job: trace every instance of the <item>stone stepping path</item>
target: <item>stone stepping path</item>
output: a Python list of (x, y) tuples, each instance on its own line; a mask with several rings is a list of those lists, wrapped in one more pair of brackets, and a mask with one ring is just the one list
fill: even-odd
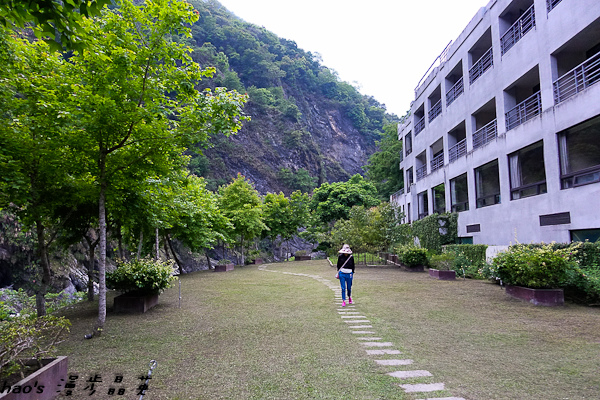
[[(258, 267), (258, 270), (312, 278), (324, 284), (333, 290), (335, 303), (338, 307), (337, 310), (343, 322), (347, 323), (352, 334), (361, 335), (374, 335), (377, 331), (369, 330), (358, 330), (360, 329), (373, 328), (373, 325), (349, 325), (352, 324), (361, 324), (370, 323), (366, 316), (356, 310), (355, 304), (348, 304), (344, 307), (342, 307), (341, 289), (338, 282), (323, 278), (317, 275), (276, 271), (267, 269), (270, 264), (263, 264)], [(398, 384), (406, 393), (427, 393), (445, 390), (445, 383), (415, 383), (411, 384)], [(433, 376), (429, 371), (423, 370), (401, 370), (386, 373), (388, 375), (397, 379), (408, 379), (429, 378)], [(366, 336), (357, 338), (364, 347), (392, 347), (395, 345), (391, 342), (383, 342), (381, 337)], [(405, 366), (412, 365), (414, 361), (410, 359), (379, 359), (373, 361), (382, 366)], [(395, 349), (366, 349), (366, 354), (370, 356), (381, 355), (397, 355), (403, 353), (399, 350)], [(456, 397), (435, 397), (418, 400), (465, 400), (467, 399)]]

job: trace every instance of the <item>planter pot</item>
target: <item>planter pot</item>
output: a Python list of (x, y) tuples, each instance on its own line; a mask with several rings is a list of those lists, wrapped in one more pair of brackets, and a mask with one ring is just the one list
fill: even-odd
[(52, 359), (43, 359), (42, 363), (47, 363), (44, 367), (36, 371), (13, 385), (9, 385), (4, 382), (0, 388), (0, 399), (5, 400), (29, 400), (33, 399), (40, 400), (47, 400), (54, 399), (58, 395), (57, 390), (62, 379), (66, 381), (67, 376), (68, 360), (67, 356), (62, 356)]
[(560, 306), (564, 305), (564, 294), (563, 289), (534, 289), (518, 286), (506, 285), (506, 293), (511, 296), (518, 299), (527, 301), (535, 305), (548, 306)]
[(398, 256), (393, 254), (389, 256), (389, 261), (394, 262), (392, 263), (398, 264)]
[(230, 271), (234, 270), (234, 264), (232, 263), (228, 264), (226, 264), (216, 265), (214, 271), (217, 272), (223, 272)]
[(456, 272), (453, 270), (445, 270), (429, 269), (429, 276), (440, 280), (455, 280), (456, 278)]
[(424, 272), (424, 267), (423, 265), (411, 266), (407, 266), (403, 264), (402, 265), (402, 266), (405, 271), (412, 272)]
[(312, 259), (310, 255), (305, 255), (301, 256), (296, 256), (294, 257), (295, 261), (305, 261), (310, 260)]
[(253, 259), (252, 264), (258, 265), (259, 264), (263, 264), (263, 260), (262, 258), (258, 258), (254, 260)]
[(126, 293), (118, 296), (114, 298), (114, 312), (131, 313), (144, 313), (150, 309), (158, 304), (158, 294), (143, 295), (135, 294), (130, 294)]

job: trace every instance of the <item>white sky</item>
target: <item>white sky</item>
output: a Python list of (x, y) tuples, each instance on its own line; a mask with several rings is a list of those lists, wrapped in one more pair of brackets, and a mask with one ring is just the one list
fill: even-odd
[(300, 1), (272, 0), (218, 0), (229, 10), (247, 22), (264, 27), (278, 36), (295, 42), (304, 51), (322, 54), (322, 64), (336, 71), (341, 79), (359, 88), (362, 94), (372, 96), (378, 101), (386, 105), (388, 111), (401, 117), (409, 108), (414, 96), (414, 88), (427, 69), (450, 41), (455, 40), (478, 10), (487, 4), (488, 0), (371, 0), (367, 1), (349, 0), (304, 0)]

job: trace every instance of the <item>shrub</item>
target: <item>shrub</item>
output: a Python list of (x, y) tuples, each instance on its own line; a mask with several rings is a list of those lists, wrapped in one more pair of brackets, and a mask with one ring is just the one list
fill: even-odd
[(222, 259), (217, 262), (217, 265), (227, 265), (232, 263), (232, 261), (228, 259)]
[(419, 238), (421, 246), (426, 248), (437, 254), (442, 253), (442, 245), (454, 243), (457, 237), (457, 213), (445, 213), (443, 214), (433, 214), (417, 221), (414, 221), (412, 226), (413, 234)]
[(294, 253), (295, 256), (305, 256), (307, 255), (307, 251), (305, 250), (299, 250)]
[(539, 247), (535, 247), (523, 245), (514, 245), (509, 248), (508, 251), (498, 254), (494, 260), (493, 263), (497, 270), (498, 277), (507, 284), (521, 286), (538, 289), (563, 287), (569, 275), (569, 271), (574, 268), (573, 261), (570, 260), (568, 249), (561, 249), (553, 250), (551, 246), (547, 245), (543, 245)]
[(442, 254), (436, 255), (435, 254), (431, 256), (429, 261), (431, 267), (440, 270), (448, 271), (453, 269), (454, 262), (455, 256), (453, 253), (446, 253)]
[(31, 318), (21, 317), (10, 320), (0, 322), (0, 371), (2, 371), (2, 376), (5, 377), (20, 370), (22, 365), (19, 363), (19, 359), (26, 358), (35, 358), (39, 360), (44, 357), (52, 356), (56, 350), (55, 346), (64, 340), (69, 331), (70, 323), (67, 318), (46, 315), (42, 317), (35, 317)]
[[(17, 290), (9, 289), (4, 289), (0, 291), (0, 321), (8, 319), (16, 315), (30, 317), (37, 315), (35, 295), (29, 296), (26, 291), (21, 288)], [(62, 308), (83, 300), (85, 296), (85, 292), (77, 292), (70, 294), (62, 291), (58, 293), (48, 293), (45, 297), (46, 312), (50, 314)]]
[(411, 248), (406, 248), (399, 253), (398, 256), (403, 264), (404, 264), (408, 267), (413, 267), (422, 265), (427, 267), (428, 263), (427, 254), (427, 250), (422, 248), (413, 247)]
[(117, 269), (111, 272), (106, 274), (106, 281), (107, 287), (126, 293), (136, 293), (144, 295), (151, 294), (159, 294), (170, 286), (170, 282), (174, 279), (174, 270), (172, 261), (163, 261), (144, 258), (145, 259), (134, 260), (126, 262), (120, 262)]

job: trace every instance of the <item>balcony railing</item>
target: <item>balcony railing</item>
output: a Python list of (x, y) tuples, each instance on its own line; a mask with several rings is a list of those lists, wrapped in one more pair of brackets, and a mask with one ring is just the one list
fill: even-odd
[(490, 122), (480, 129), (473, 134), (473, 148), (476, 149), (483, 146), (492, 141), (496, 139), (497, 135), (497, 120), (495, 119)]
[(501, 54), (503, 55), (509, 50), (526, 34), (532, 29), (536, 26), (535, 21), (535, 17), (534, 6), (532, 5), (507, 31), (501, 38)]
[(442, 152), (441, 154), (440, 154), (432, 159), (430, 163), (431, 165), (431, 170), (432, 172), (443, 167), (444, 163), (444, 156)]
[(404, 188), (401, 188), (401, 189), (391, 195), (391, 202), (394, 203), (398, 203), (399, 199), (404, 195)]
[(455, 161), (466, 154), (466, 138), (457, 143), (452, 147), (449, 150), (449, 161), (450, 163)]
[(428, 111), (429, 122), (433, 121), (436, 117), (440, 115), (442, 111), (442, 108), (441, 99)]
[(547, 0), (547, 12), (549, 12), (561, 2), (563, 0)]
[(486, 71), (493, 66), (493, 54), (491, 46), (490, 49), (470, 68), (469, 73), (469, 79), (471, 85)]
[(461, 77), (446, 94), (446, 108), (464, 92), (463, 78)]
[(420, 120), (415, 123), (415, 127), (414, 128), (415, 132), (415, 136), (419, 134), (425, 127), (425, 117), (423, 116)]
[(509, 111), (505, 114), (506, 120), (506, 130), (508, 131), (540, 114), (541, 110), (541, 98), (539, 91)]
[(500, 193), (496, 193), (498, 194), (487, 195), (489, 196), (480, 197), (476, 199), (476, 208), (480, 208), (497, 204), (500, 204)]
[(419, 181), (425, 177), (427, 176), (427, 166), (426, 164), (416, 169), (416, 180)]
[(559, 78), (553, 83), (554, 89), (554, 96), (555, 104), (558, 104), (563, 101), (586, 89), (592, 85), (600, 81), (600, 53), (598, 53)]

